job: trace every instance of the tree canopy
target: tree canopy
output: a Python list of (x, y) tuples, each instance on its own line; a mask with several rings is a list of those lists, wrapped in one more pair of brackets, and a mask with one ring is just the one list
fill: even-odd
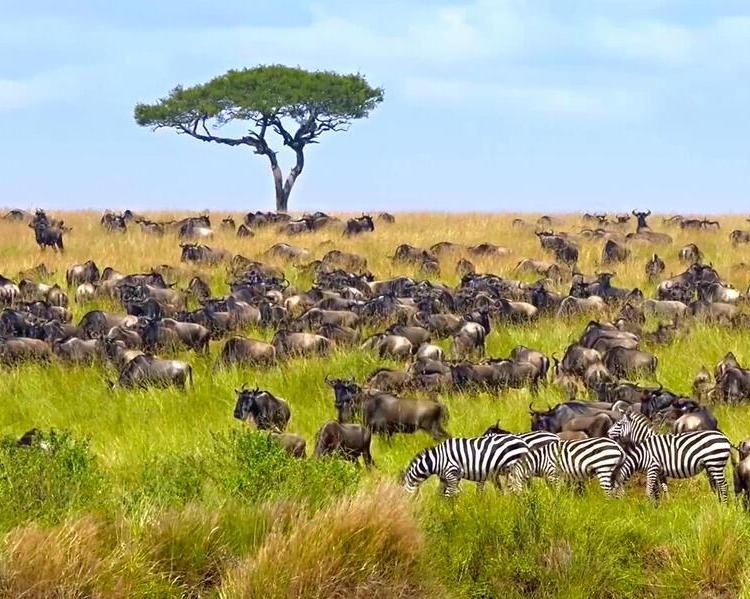
[[(139, 103), (134, 110), (137, 124), (155, 129), (167, 127), (200, 140), (234, 146), (247, 145), (257, 154), (268, 156), (275, 182), (277, 210), (286, 210), (289, 194), (304, 165), (304, 146), (316, 142), (324, 132), (347, 130), (352, 121), (366, 117), (383, 99), (383, 88), (372, 88), (362, 75), (356, 74), (344, 75), (328, 71), (311, 71), (280, 65), (270, 65), (240, 70), (232, 70), (205, 83), (189, 87), (176, 86), (166, 97), (153, 104)], [(275, 152), (269, 144), (267, 135), (274, 132), (296, 155), (296, 163), (284, 182)], [(217, 133), (220, 128), (235, 121), (246, 121), (249, 125), (247, 133), (228, 138)]]

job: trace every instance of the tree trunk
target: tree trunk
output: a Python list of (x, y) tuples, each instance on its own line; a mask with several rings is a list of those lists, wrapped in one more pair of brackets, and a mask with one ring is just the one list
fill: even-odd
[(269, 149), (266, 153), (269, 159), (274, 180), (276, 203), (276, 209), (279, 213), (288, 211), (288, 202), (289, 196), (299, 175), (300, 175), (304, 167), (304, 157), (302, 148), (295, 149), (297, 159), (295, 165), (290, 172), (285, 182), (283, 182), (283, 177), (275, 153)]
[(276, 212), (287, 212), (288, 208), (288, 194), (286, 194), (282, 191), (276, 190)]

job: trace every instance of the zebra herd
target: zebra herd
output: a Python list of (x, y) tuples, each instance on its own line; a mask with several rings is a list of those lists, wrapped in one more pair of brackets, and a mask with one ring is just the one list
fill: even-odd
[(482, 437), (449, 439), (422, 452), (414, 458), (403, 475), (404, 489), (414, 493), (420, 484), (433, 475), (439, 478), (443, 495), (450, 496), (457, 492), (460, 480), (465, 479), (481, 484), (489, 480), (501, 489), (501, 476), (508, 475), (509, 489), (520, 493), (532, 477), (539, 477), (552, 481), (566, 481), (581, 487), (587, 479), (595, 476), (606, 495), (620, 496), (628, 479), (637, 471), (646, 473), (646, 494), (657, 501), (666, 487), (666, 478), (690, 478), (705, 470), (712, 488), (724, 503), (727, 498), (727, 483), (724, 472), (733, 447), (725, 435), (716, 430), (657, 435), (646, 415), (628, 411), (610, 430), (607, 437), (578, 440), (561, 440), (554, 433), (542, 432), (514, 434), (491, 427)]

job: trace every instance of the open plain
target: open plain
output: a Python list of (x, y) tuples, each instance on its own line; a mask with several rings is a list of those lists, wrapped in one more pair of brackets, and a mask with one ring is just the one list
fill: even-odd
[[(216, 366), (225, 341), (234, 334), (269, 341), (281, 325), (242, 323), (223, 335), (214, 331), (207, 352), (163, 348), (155, 353), (190, 364), (193, 382), (184, 389), (117, 385), (119, 370), (104, 361), (72, 366), (54, 355), (48, 362), (20, 361), (0, 366), (0, 594), (9, 597), (219, 596), (224, 597), (750, 597), (750, 519), (732, 491), (731, 465), (725, 470), (730, 483), (729, 504), (720, 505), (703, 475), (669, 483), (669, 492), (656, 507), (645, 495), (643, 477), (630, 479), (623, 497), (608, 498), (593, 480), (581, 491), (537, 481), (519, 495), (489, 487), (480, 493), (466, 480), (455, 498), (440, 497), (434, 477), (411, 496), (400, 487), (399, 476), (415, 455), (436, 442), (425, 431), (372, 436), (373, 468), (357, 467), (339, 458), (312, 458), (317, 430), (338, 416), (328, 378), (354, 378), (359, 384), (380, 367), (405, 370), (414, 358), (396, 359), (359, 347), (362, 340), (393, 323), (386, 318), (383, 323), (362, 322), (359, 343), (334, 346), (327, 355), (283, 358), (263, 365)], [(670, 342), (655, 344), (642, 335), (640, 347), (659, 358), (655, 373), (629, 380), (690, 398), (694, 378), (703, 366), (710, 370), (731, 350), (743, 366), (750, 361), (750, 309), (745, 298), (750, 279), (750, 245), (730, 241), (730, 232), (748, 227), (743, 216), (715, 216), (721, 228), (689, 229), (656, 214), (649, 216), (651, 230), (671, 235), (671, 244), (624, 240), (635, 228), (635, 219), (602, 227), (630, 251), (622, 262), (602, 264), (603, 231), (586, 234), (600, 226), (577, 215), (553, 215), (550, 223), (537, 224), (538, 214), (396, 214), (394, 224), (375, 218), (375, 231), (343, 236), (347, 216), (318, 230), (291, 235), (274, 226), (250, 226), (253, 237), (238, 237), (234, 228), (221, 228), (222, 213), (211, 214), (212, 238), (199, 242), (228, 252), (214, 264), (181, 261), (180, 239), (174, 229), (155, 236), (131, 220), (124, 233), (107, 231), (94, 211), (49, 214), (65, 222), (65, 251), (40, 250), (26, 222), (0, 221), (0, 273), (19, 284), (24, 272), (44, 263), (47, 272), (28, 274), (31, 281), (57, 285), (68, 294), (73, 325), (94, 309), (125, 314), (119, 298), (100, 296), (76, 302), (76, 287), (67, 287), (66, 269), (89, 260), (124, 274), (160, 271), (175, 289), (186, 290), (193, 276), (201, 276), (215, 298), (229, 294), (236, 254), (282, 270), (289, 285), (280, 291), (285, 298), (313, 287), (316, 274), (302, 266), (336, 249), (362, 256), (376, 281), (402, 276), (455, 290), (463, 281), (455, 266), (461, 258), (471, 260), (477, 272), (532, 284), (543, 276), (516, 268), (526, 258), (555, 262), (555, 256), (543, 250), (535, 231), (568, 232), (579, 253), (576, 267), (587, 276), (606, 271), (615, 274), (611, 284), (655, 298), (658, 283), (691, 266), (677, 257), (681, 247), (694, 242), (709, 265), (740, 294), (732, 319), (685, 316)], [(449, 414), (444, 426), (452, 437), (480, 436), (492, 423), (517, 433), (530, 430), (529, 405), (540, 411), (567, 399), (550, 372), (537, 389), (453, 388), (403, 390), (401, 396), (442, 402)], [(486, 357), (506, 357), (520, 344), (560, 358), (591, 320), (615, 321), (625, 300), (608, 302), (603, 313), (564, 316), (543, 309), (528, 322), (496, 317), (485, 343)], [(287, 401), (292, 414), (285, 431), (304, 437), (307, 458), (290, 458), (264, 433), (232, 416), (241, 386), (264, 389)], [(731, 403), (716, 397), (705, 400), (733, 445), (750, 437), (750, 411), (746, 399)], [(436, 250), (439, 269), (391, 259), (401, 243), (427, 249), (444, 240), (460, 245)], [(280, 242), (306, 249), (306, 256), (289, 260), (266, 252)], [(573, 276), (563, 268), (545, 288), (567, 296)], [(665, 271), (649, 281), (644, 266), (655, 252), (665, 261)], [(18, 447), (16, 440), (33, 427), (43, 431), (31, 447)], [(472, 253), (468, 248), (485, 242), (509, 250)], [(188, 214), (146, 214), (151, 221), (179, 220)], [(643, 334), (654, 331), (661, 320), (649, 315), (641, 326)], [(452, 340), (433, 338), (450, 361)], [(201, 306), (193, 294), (186, 294), (189, 311)], [(596, 399), (595, 393), (583, 388), (579, 399)], [(297, 320), (304, 310), (295, 305), (289, 318)], [(245, 214), (233, 214), (237, 226)]]

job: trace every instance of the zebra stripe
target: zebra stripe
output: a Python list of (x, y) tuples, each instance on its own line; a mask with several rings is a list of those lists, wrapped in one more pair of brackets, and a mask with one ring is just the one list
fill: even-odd
[(523, 459), (516, 462), (511, 472), (510, 485), (514, 491), (519, 492), (531, 477), (541, 477), (553, 481), (561, 479), (571, 482), (582, 482), (593, 476), (597, 478), (602, 489), (608, 494), (612, 494), (616, 486), (613, 482), (613, 473), (626, 455), (621, 447), (614, 441), (604, 438), (592, 438), (590, 439), (552, 442), (535, 448)]
[(711, 488), (718, 493), (720, 501), (725, 502), (727, 497), (727, 483), (724, 471), (731, 452), (731, 443), (725, 435), (718, 431), (699, 431), (676, 434), (656, 434), (652, 428), (650, 422), (643, 414), (631, 413), (626, 415), (610, 429), (609, 436), (614, 439), (619, 439), (628, 445), (627, 454), (616, 475), (616, 484), (622, 484), (636, 471), (645, 471), (647, 476), (646, 489), (648, 496), (658, 500), (665, 478), (688, 478), (696, 475), (705, 469)]
[(475, 438), (452, 438), (426, 450), (414, 458), (405, 472), (403, 481), (404, 487), (408, 492), (414, 492), (423, 481), (435, 474), (440, 478), (443, 495), (448, 496), (455, 494), (460, 480), (464, 479), (480, 483), (491, 480), (497, 484), (497, 477), (529, 452), (529, 446), (516, 435), (489, 435)]

